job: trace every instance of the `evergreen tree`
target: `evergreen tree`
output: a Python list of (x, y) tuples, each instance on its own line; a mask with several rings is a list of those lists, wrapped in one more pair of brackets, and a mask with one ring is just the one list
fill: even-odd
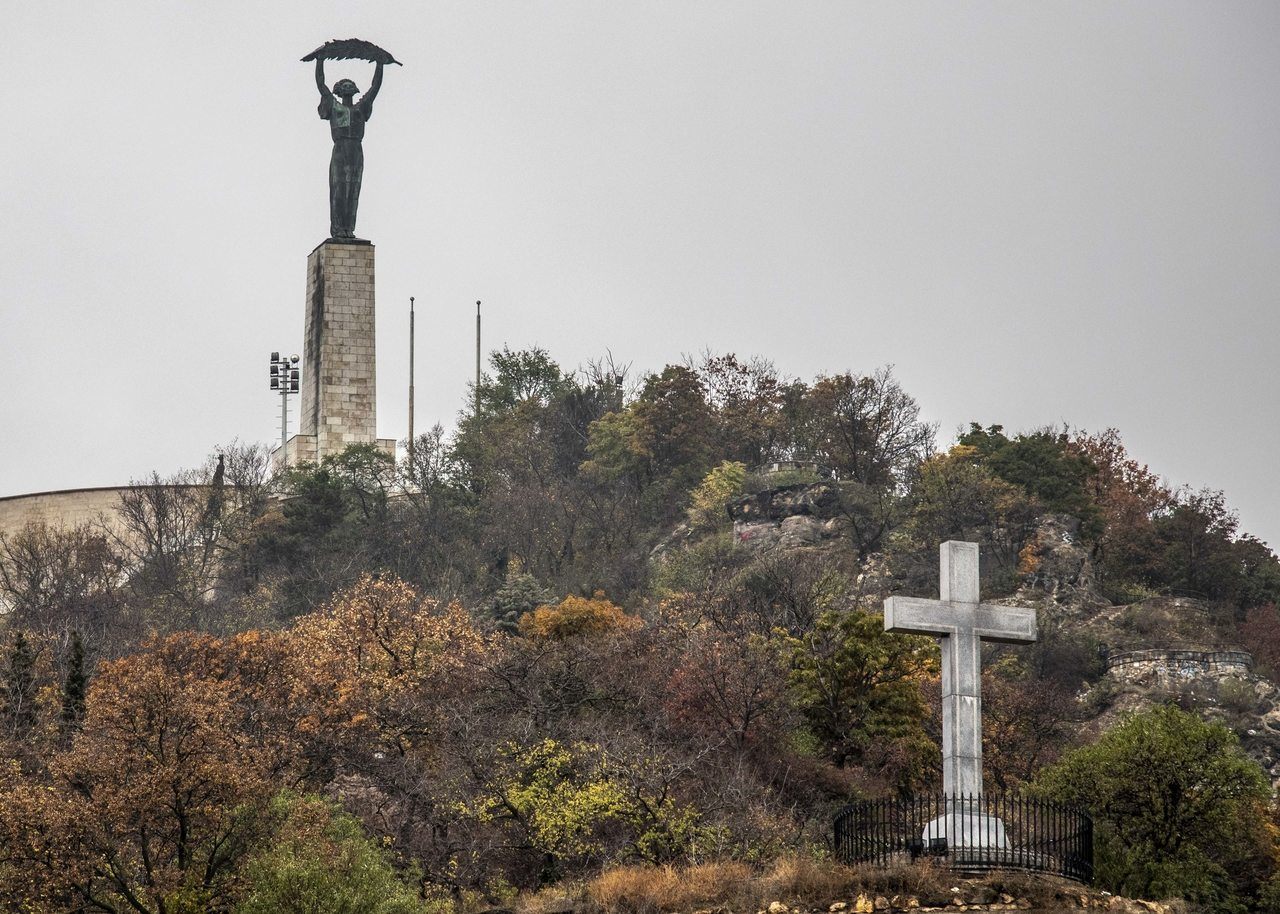
[(4, 719), (8, 733), (15, 738), (21, 738), (31, 731), (36, 724), (35, 703), (35, 681), (34, 670), (35, 660), (30, 644), (22, 631), (18, 631), (15, 636), (4, 674)]
[(67, 659), (67, 672), (63, 688), (62, 710), (61, 717), (64, 730), (78, 729), (85, 712), (85, 697), (88, 679), (85, 672), (83, 642), (78, 632), (73, 632)]
[(533, 575), (526, 573), (518, 560), (512, 560), (509, 564), (505, 582), (497, 591), (490, 606), (491, 613), (495, 627), (510, 634), (518, 632), (520, 618), (541, 606), (555, 602), (555, 595), (541, 584)]

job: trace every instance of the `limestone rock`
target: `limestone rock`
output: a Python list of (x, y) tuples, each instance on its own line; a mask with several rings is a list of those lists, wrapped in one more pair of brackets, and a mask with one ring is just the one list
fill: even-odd
[(978, 904), (983, 905), (989, 904), (997, 900), (997, 893), (995, 889), (990, 886), (980, 885), (975, 885), (970, 888), (966, 895), (966, 899), (967, 903), (974, 905)]
[(827, 482), (811, 485), (790, 485), (767, 490), (742, 497), (729, 504), (728, 509), (731, 518), (736, 522), (750, 523), (765, 520), (780, 522), (785, 518), (802, 515), (815, 517), (824, 520), (836, 517), (839, 512), (839, 496), (835, 487)]
[(749, 548), (757, 550), (763, 550), (777, 547), (781, 538), (781, 530), (780, 525), (770, 521), (750, 523), (734, 523), (734, 536), (736, 541)]
[(822, 538), (823, 526), (819, 520), (807, 515), (798, 515), (784, 518), (780, 525), (779, 545), (783, 548), (791, 548), (816, 544)]
[(1045, 514), (1040, 519), (1036, 532), (1021, 552), (1019, 570), (1023, 574), (1022, 593), (1024, 597), (1044, 593), (1056, 603), (1091, 604), (1103, 602), (1097, 591), (1097, 583), (1088, 548), (1081, 541), (1079, 520), (1066, 514)]
[(839, 491), (832, 482), (783, 486), (748, 495), (731, 502), (727, 508), (732, 521), (735, 541), (753, 550), (762, 551), (777, 548), (788, 549), (817, 546), (843, 533)]

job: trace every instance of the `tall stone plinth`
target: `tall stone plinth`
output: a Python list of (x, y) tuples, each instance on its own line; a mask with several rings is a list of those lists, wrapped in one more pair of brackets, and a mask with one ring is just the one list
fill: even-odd
[(330, 239), (317, 246), (308, 257), (299, 433), (272, 454), (278, 465), (290, 466), (302, 461), (318, 461), (353, 444), (373, 443), (394, 454), (395, 440), (376, 438), (375, 280), (374, 246), (367, 242), (352, 243)]

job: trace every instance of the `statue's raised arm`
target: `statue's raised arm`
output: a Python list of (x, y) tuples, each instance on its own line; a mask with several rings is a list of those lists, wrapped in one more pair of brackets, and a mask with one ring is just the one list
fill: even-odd
[(316, 57), (315, 64), (315, 75), (316, 85), (322, 100), (330, 98), (330, 92), (325, 80), (324, 69), (324, 57)]
[(384, 66), (382, 62), (375, 62), (375, 73), (370, 88), (361, 99), (361, 104), (367, 108), (367, 114), (380, 89), (382, 83)]
[[(304, 62), (314, 60), (316, 85), (321, 97), (318, 113), (321, 118), (329, 121), (334, 146), (329, 170), (331, 238), (356, 241), (354, 231), (363, 170), (362, 142), (366, 123), (371, 115), (373, 102), (380, 90), (386, 64), (400, 64), (389, 53), (369, 42), (357, 39), (331, 40), (303, 58)], [(353, 100), (359, 89), (351, 79), (341, 79), (330, 89), (326, 86), (323, 65), (325, 60), (365, 60), (375, 64), (375, 73), (369, 90), (357, 103)]]

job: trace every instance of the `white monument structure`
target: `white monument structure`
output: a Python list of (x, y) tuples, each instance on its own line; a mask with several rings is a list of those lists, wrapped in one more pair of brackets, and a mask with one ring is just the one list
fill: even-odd
[(947, 812), (927, 825), (923, 836), (926, 846), (934, 839), (946, 838), (949, 847), (1007, 847), (1003, 825), (997, 817), (982, 814), (978, 799), (983, 791), (981, 709), (981, 642), (1032, 643), (1038, 638), (1035, 609), (981, 603), (979, 593), (979, 546), (975, 543), (948, 541), (940, 545), (940, 600), (890, 596), (884, 603), (885, 631), (937, 636), (941, 638), (943, 789), (948, 804)]

